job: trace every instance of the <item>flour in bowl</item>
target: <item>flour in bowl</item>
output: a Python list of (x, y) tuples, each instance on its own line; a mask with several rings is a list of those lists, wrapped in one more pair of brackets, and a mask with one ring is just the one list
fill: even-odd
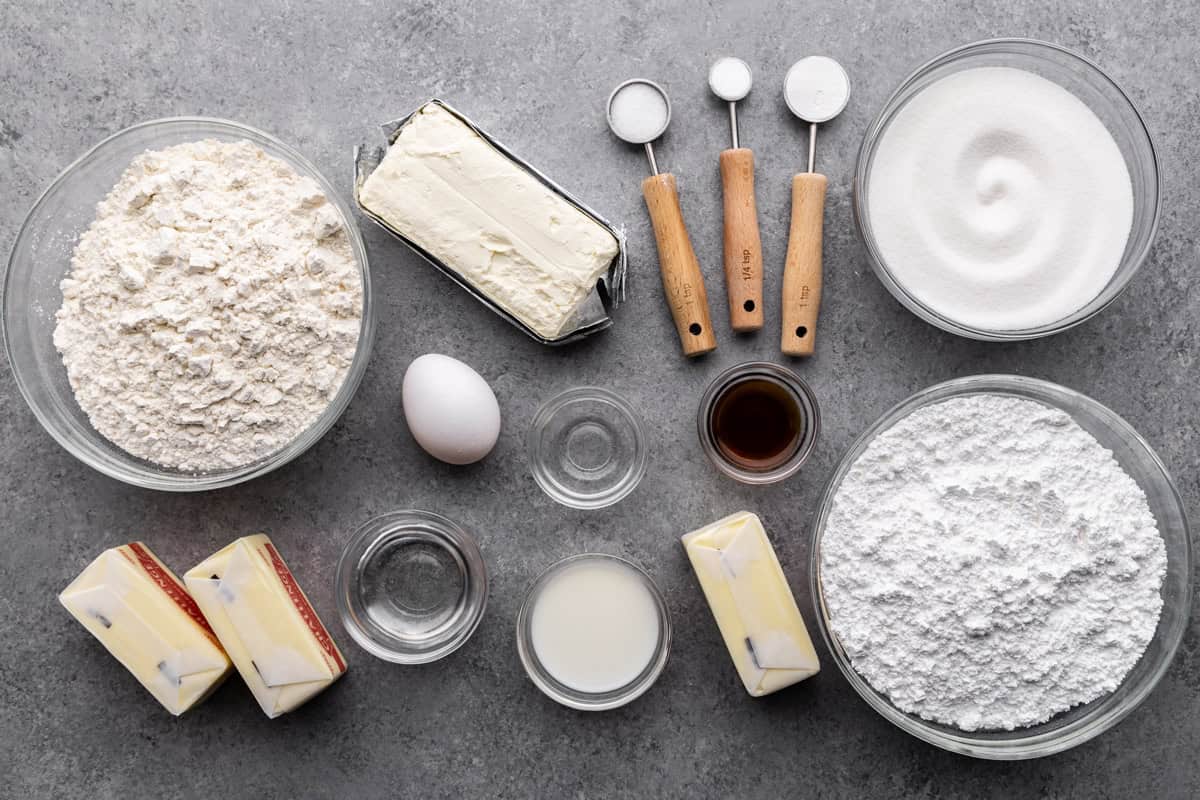
[(98, 207), (96, 219), (80, 238), (61, 288), (64, 296), (53, 337), (77, 400), (97, 431), (126, 452), (159, 465), (187, 471), (210, 471), (244, 466), (277, 451), (313, 424), (341, 387), (357, 349), (363, 304), (362, 279), (339, 213), (316, 182), (251, 143), (205, 140), (138, 155)]
[(1163, 603), (1160, 592), (1166, 569), (1166, 548), (1144, 493), (1108, 450), (1064, 412), (1030, 400), (999, 394), (978, 394), (946, 400), (915, 411), (878, 435), (848, 471), (837, 490), (821, 543), (821, 578), (831, 627), (860, 675), (904, 712), (967, 730), (1024, 728), (1114, 691), (1138, 660), (1155, 634)]

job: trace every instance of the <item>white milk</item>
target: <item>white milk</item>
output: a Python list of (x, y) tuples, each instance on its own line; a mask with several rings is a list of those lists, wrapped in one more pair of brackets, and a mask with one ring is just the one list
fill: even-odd
[(660, 633), (660, 623), (655, 601), (640, 575), (631, 568), (618, 562), (596, 559), (572, 563), (550, 579), (537, 597), (531, 615), (531, 643), (536, 656), (548, 672), (565, 685), (582, 692), (597, 693), (618, 689), (628, 684), (644, 670), (654, 656)]

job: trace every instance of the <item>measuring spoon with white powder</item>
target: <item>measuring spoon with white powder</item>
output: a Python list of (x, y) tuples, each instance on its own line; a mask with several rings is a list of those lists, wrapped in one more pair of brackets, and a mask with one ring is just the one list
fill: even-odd
[(674, 174), (659, 172), (652, 143), (664, 133), (670, 121), (670, 103), (665, 91), (656, 83), (643, 79), (632, 79), (617, 86), (608, 99), (606, 110), (609, 126), (617, 137), (629, 143), (644, 145), (652, 174), (642, 182), (642, 189), (655, 234), (664, 289), (684, 354), (693, 357), (712, 351), (716, 346), (702, 273), (683, 218)]
[(754, 187), (754, 155), (751, 149), (740, 147), (736, 104), (750, 93), (753, 78), (751, 68), (742, 59), (724, 56), (712, 64), (708, 78), (711, 91), (728, 104), (732, 148), (721, 151), (720, 160), (724, 209), (724, 265), (731, 327), (734, 331), (747, 332), (762, 329), (763, 323), (762, 284), (763, 280), (761, 242), (758, 224)]
[(815, 172), (815, 147), (818, 125), (833, 119), (846, 107), (850, 93), (850, 83), (845, 70), (833, 59), (822, 56), (809, 56), (795, 63), (785, 76), (784, 95), (787, 106), (796, 116), (809, 124), (808, 171), (793, 177), (791, 221), (783, 280), (781, 349), (785, 354), (795, 356), (812, 356), (815, 346), (815, 332), (823, 281), (822, 250), (824, 209), (827, 177)]

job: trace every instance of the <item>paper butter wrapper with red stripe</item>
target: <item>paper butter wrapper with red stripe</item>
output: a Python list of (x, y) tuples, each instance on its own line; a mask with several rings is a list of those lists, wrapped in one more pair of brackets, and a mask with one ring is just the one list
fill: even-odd
[(268, 536), (259, 534), (239, 539), (184, 574), (184, 582), (265, 713), (272, 718), (295, 709), (332, 684), (347, 670), (345, 660)]
[(230, 673), (232, 666), (212, 629), (180, 580), (140, 541), (104, 551), (58, 596), (61, 603), (171, 713), (178, 716), (206, 698)]

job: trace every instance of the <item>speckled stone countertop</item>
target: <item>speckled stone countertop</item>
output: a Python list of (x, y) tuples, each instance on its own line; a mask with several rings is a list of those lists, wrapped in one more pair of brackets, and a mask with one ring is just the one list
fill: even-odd
[[(891, 405), (930, 383), (977, 372), (1010, 372), (1053, 380), (1091, 395), (1128, 419), (1158, 449), (1193, 513), (1200, 498), (1200, 446), (1193, 432), (1200, 367), (1199, 233), (1200, 19), (1191, 0), (821, 2), (416, 2), (29, 2), (0, 6), (0, 241), (7, 249), (31, 203), (60, 170), (99, 139), (136, 122), (171, 115), (226, 116), (264, 129), (297, 146), (348, 194), (353, 146), (432, 95), (445, 98), (629, 232), (632, 292), (613, 329), (575, 347), (548, 350), (521, 336), (368, 221), (363, 223), (379, 305), (379, 331), (370, 370), (343, 420), (309, 453), (267, 477), (225, 491), (187, 496), (131, 489), (73, 460), (37, 425), (4, 363), (0, 378), (0, 795), (16, 798), (717, 797), (1194, 797), (1200, 795), (1200, 631), (1194, 622), (1168, 675), (1144, 705), (1112, 731), (1070, 752), (1031, 763), (989, 763), (940, 752), (892, 727), (861, 701), (828, 660), (820, 676), (764, 700), (745, 696), (678, 541), (679, 534), (743, 507), (760, 512), (812, 627), (807, 575), (810, 523), (823, 483), (854, 437)], [(1013, 345), (983, 345), (939, 332), (900, 307), (871, 273), (850, 215), (850, 175), (864, 129), (897, 83), (921, 62), (955, 45), (1004, 34), (1059, 42), (1096, 60), (1132, 95), (1157, 140), (1163, 168), (1163, 217), (1153, 255), (1124, 295), (1098, 318), (1052, 339)], [(194, 713), (172, 719), (57, 604), (55, 596), (99, 550), (140, 537), (181, 572), (238, 535), (269, 531), (348, 656), (351, 671), (339, 684), (294, 714), (268, 721), (236, 677)], [(782, 103), (780, 87), (788, 65), (811, 52), (836, 56), (854, 80), (848, 111), (822, 131), (818, 158), (830, 181), (825, 244), (827, 281), (818, 356), (795, 366), (820, 397), (825, 425), (813, 458), (798, 477), (769, 489), (737, 486), (705, 462), (694, 432), (695, 404), (708, 379), (739, 360), (778, 359), (778, 284), (786, 243), (790, 178), (806, 156), (806, 136)], [(526, 680), (516, 656), (513, 622), (525, 586), (546, 564), (585, 549), (622, 554), (646, 565), (668, 596), (677, 639), (660, 683), (628, 708), (591, 715), (558, 707)], [(494, 579), (487, 616), (471, 642), (441, 663), (407, 669), (372, 659), (341, 631), (333, 601), (333, 565), (353, 529), (371, 515), (407, 506), (450, 515), (477, 534)], [(608, 134), (601, 105), (616, 82), (637, 75), (658, 79), (670, 91), (675, 115), (658, 160), (678, 177), (697, 252), (709, 278), (720, 349), (697, 363), (681, 359), (661, 293), (651, 233), (638, 188), (645, 160)], [(580, 383), (606, 385), (631, 399), (651, 430), (649, 472), (637, 492), (609, 511), (579, 512), (558, 507), (533, 484), (524, 455), (524, 432), (539, 402)], [(708, 63), (729, 52), (754, 65), (757, 87), (740, 109), (743, 140), (757, 152), (759, 205), (769, 286), (766, 331), (735, 339), (723, 314), (718, 151), (727, 146), (727, 117), (705, 86)], [(452, 469), (416, 449), (401, 419), (398, 390), (406, 363), (429, 350), (466, 359), (495, 387), (505, 417), (498, 449), (478, 466)]]

